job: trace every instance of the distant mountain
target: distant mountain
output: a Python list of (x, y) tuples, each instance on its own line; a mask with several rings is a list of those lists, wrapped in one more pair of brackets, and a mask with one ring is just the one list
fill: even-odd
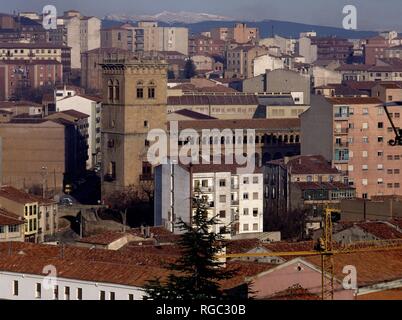
[[(183, 12), (175, 13), (166, 12), (153, 16), (139, 16), (107, 15), (103, 21), (103, 26), (108, 27), (116, 25), (123, 22), (135, 22), (143, 20), (159, 21), (161, 26), (188, 27), (191, 33), (198, 33), (206, 31), (219, 27), (232, 27), (237, 21), (229, 18), (200, 13), (193, 13)], [(352, 39), (368, 38), (378, 34), (377, 32), (369, 31), (362, 31), (346, 30), (342, 28), (315, 25), (275, 20), (264, 20), (262, 21), (241, 21), (252, 27), (258, 27), (262, 38), (268, 37), (274, 34), (285, 37), (292, 38), (298, 38), (301, 32), (312, 31), (317, 32), (318, 36), (334, 36)]]
[(228, 17), (223, 16), (205, 13), (198, 13), (182, 11), (180, 12), (173, 12), (165, 11), (155, 15), (125, 15), (127, 14), (120, 15), (116, 14), (112, 14), (105, 16), (105, 20), (111, 20), (124, 22), (129, 21), (155, 21), (169, 23), (169, 24), (174, 23), (197, 23), (205, 21), (228, 21), (233, 19)]

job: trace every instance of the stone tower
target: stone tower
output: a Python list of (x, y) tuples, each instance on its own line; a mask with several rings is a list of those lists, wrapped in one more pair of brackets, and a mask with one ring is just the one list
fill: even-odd
[(153, 183), (153, 169), (147, 161), (147, 152), (149, 145), (147, 138), (148, 132), (153, 129), (160, 129), (167, 130), (166, 110), (167, 106), (167, 65), (164, 61), (154, 58), (136, 58), (129, 60), (106, 61), (102, 66), (103, 76), (102, 137), (102, 198), (114, 191), (123, 190), (130, 186), (141, 192), (146, 184), (148, 189)]

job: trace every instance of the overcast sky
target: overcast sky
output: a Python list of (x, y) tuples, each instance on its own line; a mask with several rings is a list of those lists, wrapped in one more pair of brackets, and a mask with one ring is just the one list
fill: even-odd
[(101, 17), (109, 13), (122, 14), (154, 14), (163, 11), (182, 11), (203, 12), (229, 16), (237, 19), (252, 20), (272, 19), (308, 23), (341, 27), (343, 18), (342, 11), (343, 6), (347, 4), (354, 4), (358, 11), (358, 29), (363, 30), (373, 29), (377, 30), (394, 28), (402, 32), (402, 0), (52, 0), (0, 0), (0, 11), (9, 13), (14, 10), (25, 11), (40, 11), (45, 4), (54, 4), (59, 12), (70, 9), (77, 9), (88, 15), (95, 15)]

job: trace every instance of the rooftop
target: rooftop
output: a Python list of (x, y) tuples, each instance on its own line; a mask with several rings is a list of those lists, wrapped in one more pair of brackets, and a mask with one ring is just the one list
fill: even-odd
[(11, 186), (1, 186), (0, 189), (0, 197), (2, 197), (22, 204), (39, 202), (38, 201), (38, 199), (31, 195), (25, 192), (19, 190)]
[(9, 212), (1, 208), (0, 209), (0, 226), (13, 225), (25, 224), (25, 220), (22, 217)]
[(224, 95), (194, 95), (172, 96), (168, 97), (168, 105), (183, 105), (187, 106), (194, 105), (257, 105), (259, 104), (257, 96), (253, 95), (248, 95), (226, 94), (228, 95), (222, 94)]

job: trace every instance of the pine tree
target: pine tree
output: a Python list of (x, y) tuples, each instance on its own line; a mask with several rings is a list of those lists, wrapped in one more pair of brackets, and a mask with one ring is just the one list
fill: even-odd
[(186, 79), (190, 79), (194, 77), (196, 74), (196, 68), (193, 61), (189, 58), (186, 61), (184, 68), (184, 76)]
[(159, 300), (163, 299), (168, 300), (178, 299), (191, 300), (214, 299), (225, 299), (225, 294), (220, 288), (219, 281), (233, 277), (236, 271), (225, 269), (222, 262), (216, 261), (216, 256), (222, 253), (223, 245), (222, 241), (223, 239), (222, 235), (214, 232), (213, 228), (218, 222), (217, 217), (209, 218), (207, 212), (208, 206), (205, 200), (201, 197), (195, 197), (194, 204), (196, 209), (191, 226), (181, 220), (178, 224), (182, 231), (186, 231), (181, 236), (178, 242), (182, 254), (176, 263), (169, 266), (171, 272), (166, 282), (162, 284), (160, 279), (155, 279), (149, 282), (145, 288), (145, 292), (150, 299)]

